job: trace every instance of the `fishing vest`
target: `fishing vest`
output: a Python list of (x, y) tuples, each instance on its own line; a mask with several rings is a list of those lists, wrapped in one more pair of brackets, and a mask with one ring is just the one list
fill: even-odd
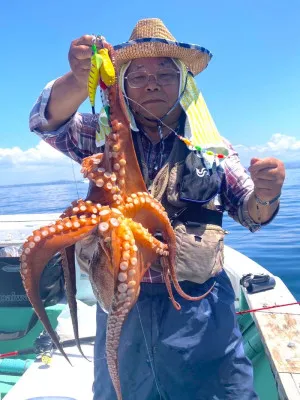
[[(140, 167), (149, 191), (165, 208), (173, 227), (176, 237), (176, 272), (179, 281), (186, 280), (198, 283), (203, 283), (220, 272), (224, 264), (224, 240), (225, 232), (222, 228), (222, 219), (223, 213), (216, 210), (215, 199), (219, 194), (224, 174), (223, 169), (214, 163), (209, 170), (201, 155), (188, 149), (185, 144), (176, 137), (172, 150), (165, 165), (159, 171), (151, 184), (148, 179), (148, 168), (143, 156), (143, 152), (139, 151), (139, 156)], [(151, 267), (155, 270), (162, 271), (162, 267), (158, 259)], [(142, 145), (139, 135), (136, 136), (137, 144), (140, 151)]]

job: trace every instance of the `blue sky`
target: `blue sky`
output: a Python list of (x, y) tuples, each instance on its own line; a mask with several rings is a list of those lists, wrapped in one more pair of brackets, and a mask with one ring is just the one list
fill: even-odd
[[(0, 184), (46, 181), (59, 178), (72, 179), (72, 167), (70, 161), (53, 151), (28, 129), (28, 115), (35, 100), (46, 83), (70, 70), (67, 55), (71, 41), (87, 33), (103, 34), (113, 45), (127, 40), (138, 19), (149, 17), (160, 17), (178, 41), (200, 44), (212, 52), (213, 58), (206, 70), (198, 76), (197, 81), (220, 132), (236, 146), (244, 163), (248, 163), (251, 156), (274, 155), (285, 160), (300, 160), (300, 132), (299, 128), (300, 102), (300, 30), (299, 26), (300, 0), (279, 1), (269, 0), (210, 1), (192, 0), (188, 2), (151, 0), (151, 2), (129, 1), (126, 9), (124, 1), (104, 2), (81, 2), (74, 0), (44, 2), (33, 0), (5, 2), (1, 6), (0, 34), (2, 38), (0, 70), (1, 84), (0, 109), (0, 163), (1, 167)], [(80, 111), (89, 111), (89, 105), (85, 102)]]

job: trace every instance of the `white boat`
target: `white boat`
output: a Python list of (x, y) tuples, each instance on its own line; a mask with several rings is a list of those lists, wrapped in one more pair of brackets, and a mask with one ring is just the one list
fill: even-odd
[[(279, 277), (274, 276), (268, 271), (244, 255), (225, 245), (225, 268), (231, 280), (236, 296), (236, 311), (248, 309), (264, 309), (260, 311), (239, 315), (238, 320), (243, 336), (246, 353), (254, 365), (255, 387), (260, 400), (300, 400), (300, 305), (290, 305), (285, 307), (267, 308), (277, 305), (296, 303), (295, 299), (289, 290)], [(0, 363), (0, 400), (5, 395), (5, 400), (19, 400), (39, 398), (47, 399), (48, 395), (51, 399), (92, 400), (93, 366), (80, 356), (75, 347), (70, 347), (65, 350), (70, 356), (73, 368), (69, 366), (61, 355), (55, 352), (50, 366), (45, 365), (40, 361), (34, 361), (22, 376), (17, 375), (11, 381), (11, 385), (7, 384), (9, 374), (1, 373), (1, 359)], [(6, 215), (0, 216), (0, 247), (15, 245), (20, 245), (24, 240), (34, 229), (54, 221), (59, 214), (33, 214), (29, 215)], [(253, 294), (249, 294), (245, 288), (240, 285), (240, 281), (243, 276), (249, 274), (267, 274), (275, 279), (276, 284), (273, 289)], [(1, 312), (5, 312), (0, 306), (0, 332), (12, 323), (1, 316)], [(84, 345), (84, 350), (92, 362), (93, 359), (93, 345)], [(12, 351), (16, 342), (4, 342), (7, 351)], [(65, 305), (60, 303), (56, 310), (56, 316), (64, 309)], [(40, 325), (32, 334), (37, 336), (42, 329)], [(0, 353), (4, 353), (3, 348), (0, 342)]]

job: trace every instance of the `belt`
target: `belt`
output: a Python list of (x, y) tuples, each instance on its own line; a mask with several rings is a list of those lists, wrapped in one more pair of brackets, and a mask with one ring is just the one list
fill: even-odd
[(177, 212), (170, 217), (171, 223), (176, 220), (180, 221), (186, 225), (191, 226), (198, 226), (201, 224), (210, 224), (217, 225), (222, 227), (223, 213), (215, 210), (211, 210), (200, 206), (199, 205), (195, 206), (190, 206), (182, 209)]

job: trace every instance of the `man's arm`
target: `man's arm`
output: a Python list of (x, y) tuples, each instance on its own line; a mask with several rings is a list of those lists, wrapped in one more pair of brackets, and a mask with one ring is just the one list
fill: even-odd
[(52, 88), (50, 97), (45, 112), (45, 116), (48, 122), (47, 126), (42, 126), (40, 131), (54, 131), (67, 122), (87, 97), (87, 83), (82, 87), (72, 72), (70, 72), (56, 80)]
[[(264, 158), (265, 159), (252, 158), (249, 170), (252, 179), (254, 183), (254, 193), (250, 196), (248, 204), (248, 211), (252, 218), (259, 223), (268, 221), (276, 211), (279, 205), (279, 198), (285, 177), (285, 168), (283, 163), (279, 160), (272, 157)], [(261, 204), (269, 202), (272, 204)]]
[(55, 130), (49, 130), (49, 124), (45, 114), (51, 95), (53, 86), (54, 86), (56, 81), (52, 81), (46, 85), (30, 112), (29, 125), (31, 131), (36, 133), (41, 139), (56, 149), (81, 164), (83, 158), (87, 157), (100, 151), (100, 148), (96, 147), (96, 142), (95, 137), (98, 124), (98, 114), (94, 115), (90, 113), (84, 113), (76, 112), (63, 124)]
[(36, 133), (43, 140), (72, 159), (80, 163), (83, 158), (101, 151), (96, 146), (95, 138), (98, 121), (98, 115), (86, 114), (77, 112), (77, 109), (87, 96), (87, 84), (90, 66), (92, 36), (85, 36), (72, 42), (69, 53), (69, 60), (71, 68), (71, 72), (58, 79), (47, 84), (31, 110), (29, 121), (30, 130)]
[(92, 50), (91, 47), (95, 38), (89, 35), (85, 35), (80, 38), (73, 41), (70, 47), (68, 57), (71, 70), (70, 72), (56, 80), (51, 91), (51, 95), (49, 99), (45, 113), (48, 124), (49, 125), (41, 127), (41, 131), (55, 131), (67, 121), (68, 121), (87, 97), (88, 93), (87, 89), (88, 79), (91, 63)]
[(249, 198), (248, 203), (248, 212), (250, 216), (255, 222), (259, 224), (262, 223), (262, 224), (267, 222), (270, 221), (277, 210), (279, 206), (279, 200), (276, 200), (273, 204), (264, 206), (265, 205), (262, 205), (258, 204), (255, 198), (254, 192), (252, 192)]
[[(252, 232), (254, 232), (264, 225), (270, 222), (276, 215), (279, 209), (279, 203), (277, 202), (269, 206), (265, 206), (259, 205), (257, 210), (257, 205), (254, 193), (258, 190), (253, 180), (247, 173), (240, 161), (237, 153), (227, 141), (225, 141), (229, 147), (230, 153), (224, 163), (225, 177), (222, 187), (222, 194), (221, 196), (224, 209), (228, 211), (229, 216), (230, 216), (242, 225), (246, 227)], [(268, 201), (276, 195), (270, 197), (270, 193), (268, 192), (269, 196)], [(257, 186), (261, 186), (261, 182), (258, 183), (256, 179)], [(262, 196), (262, 191), (256, 194)], [(276, 187), (275, 191), (279, 189)]]

